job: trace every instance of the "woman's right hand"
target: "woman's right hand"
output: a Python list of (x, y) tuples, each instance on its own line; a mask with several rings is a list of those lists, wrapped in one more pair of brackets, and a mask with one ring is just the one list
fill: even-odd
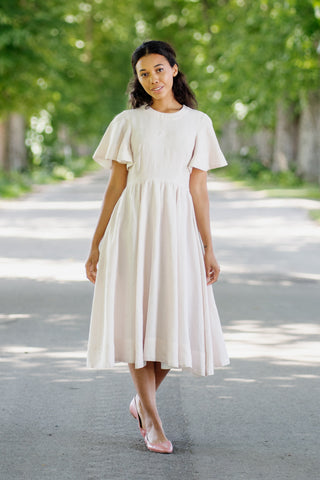
[(96, 279), (97, 271), (97, 266), (99, 258), (99, 249), (97, 248), (93, 248), (95, 249), (91, 249), (89, 256), (85, 265), (87, 278), (93, 283), (95, 283)]

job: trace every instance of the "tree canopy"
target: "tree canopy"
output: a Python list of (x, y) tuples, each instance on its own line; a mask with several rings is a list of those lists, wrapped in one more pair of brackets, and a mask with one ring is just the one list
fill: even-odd
[(47, 110), (54, 132), (62, 125), (67, 126), (71, 135), (81, 143), (99, 136), (113, 116), (127, 106), (126, 88), (131, 74), (130, 58), (132, 52), (143, 40), (158, 39), (171, 42), (177, 51), (179, 65), (186, 75), (199, 101), (199, 107), (212, 116), (217, 130), (233, 117), (243, 121), (253, 130), (266, 126), (274, 127), (277, 102), (296, 102), (298, 108), (306, 94), (319, 90), (320, 20), (320, 0), (130, 0), (111, 0), (107, 2), (100, 0), (2, 0), (0, 8), (0, 115), (3, 119), (11, 111), (21, 112), (28, 119)]

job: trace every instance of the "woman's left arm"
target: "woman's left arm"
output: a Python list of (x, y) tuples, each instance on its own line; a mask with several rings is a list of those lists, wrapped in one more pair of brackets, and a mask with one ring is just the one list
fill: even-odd
[(204, 246), (204, 258), (207, 280), (207, 285), (211, 285), (218, 280), (220, 269), (219, 265), (215, 257), (213, 250), (210, 226), (210, 217), (209, 200), (207, 186), (207, 172), (201, 170), (193, 167), (190, 177), (189, 187), (193, 202), (198, 229)]

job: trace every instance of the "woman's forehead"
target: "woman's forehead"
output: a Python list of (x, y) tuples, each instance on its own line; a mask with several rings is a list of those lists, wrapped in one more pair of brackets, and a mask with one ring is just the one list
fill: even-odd
[(163, 56), (159, 54), (147, 54), (139, 59), (136, 65), (136, 69), (138, 73), (141, 70), (145, 70), (154, 68), (160, 65), (165, 65), (169, 64), (168, 60)]

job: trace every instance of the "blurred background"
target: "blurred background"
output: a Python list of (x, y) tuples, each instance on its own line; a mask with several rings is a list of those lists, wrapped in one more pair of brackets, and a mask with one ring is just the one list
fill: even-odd
[(320, 60), (320, 1), (310, 0), (107, 0), (67, 0), (0, 0), (0, 190), (3, 196), (13, 196), (28, 188), (31, 182), (43, 182), (50, 178), (73, 178), (93, 163), (89, 158), (112, 117), (127, 107), (127, 84), (132, 74), (130, 60), (132, 51), (144, 40), (157, 39), (168, 41), (176, 48), (178, 61), (198, 99), (199, 108), (210, 115), (224, 151), (230, 163), (230, 172), (235, 178), (252, 177), (265, 186), (276, 182), (293, 187), (309, 182), (318, 187), (320, 180), (320, 97), (319, 82)]

